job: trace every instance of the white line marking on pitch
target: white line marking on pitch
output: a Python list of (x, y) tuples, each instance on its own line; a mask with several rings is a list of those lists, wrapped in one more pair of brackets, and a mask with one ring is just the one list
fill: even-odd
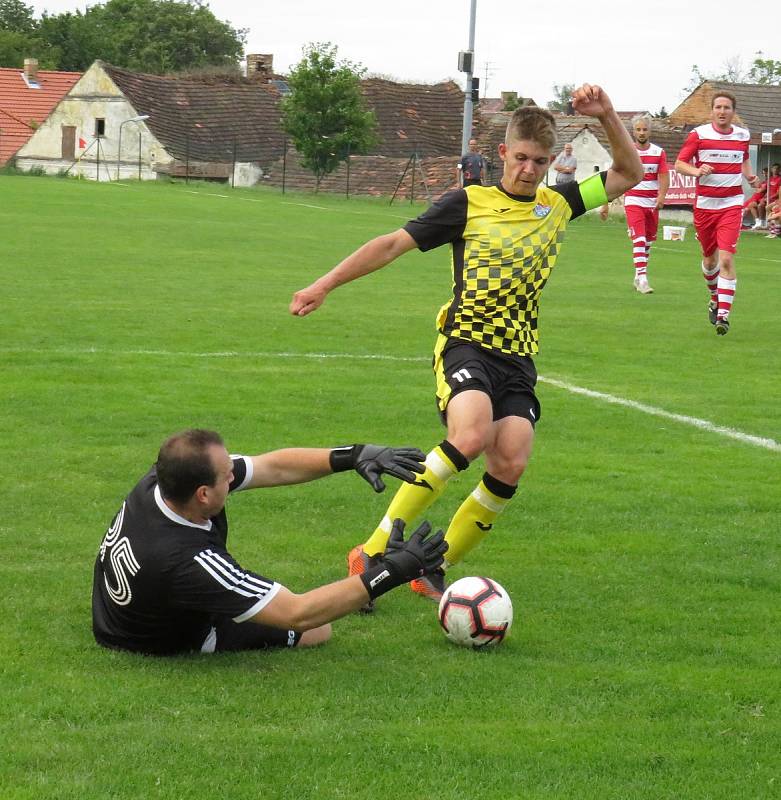
[[(430, 363), (430, 357), (376, 354), (321, 353), (215, 351), (211, 352), (182, 352), (147, 349), (116, 351), (94, 348), (69, 349), (17, 348), (0, 348), (1, 353), (36, 353), (56, 355), (122, 355), (157, 356), (173, 358), (250, 358), (265, 359), (272, 358), (291, 359), (298, 358), (385, 361), (411, 363)], [(606, 393), (595, 391), (556, 379), (539, 376), (539, 381), (574, 394), (583, 396), (610, 404), (618, 405), (653, 416), (660, 417), (775, 452), (781, 452), (781, 444), (772, 438), (760, 437), (702, 419), (670, 412), (659, 408)]]
[(781, 453), (781, 444), (770, 438), (759, 437), (694, 417), (669, 412), (656, 407), (612, 395), (588, 389), (551, 378), (540, 376), (539, 380), (574, 394), (585, 396), (611, 404), (619, 405), (651, 415), (668, 419), (750, 444)]

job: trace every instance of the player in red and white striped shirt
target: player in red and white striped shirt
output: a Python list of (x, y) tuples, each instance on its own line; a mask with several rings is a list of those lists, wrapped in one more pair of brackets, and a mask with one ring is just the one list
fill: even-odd
[(751, 167), (748, 148), (750, 135), (747, 129), (732, 125), (736, 107), (735, 97), (726, 91), (713, 96), (711, 121), (690, 131), (674, 165), (677, 172), (698, 178), (694, 214), (694, 224), (703, 254), (702, 271), (710, 293), (708, 312), (710, 322), (715, 325), (717, 334), (724, 335), (730, 330), (729, 318), (736, 287), (734, 256), (740, 234), (743, 202), (743, 178), (755, 189), (759, 182)]
[(632, 241), (635, 273), (634, 286), (637, 291), (643, 294), (651, 294), (653, 290), (648, 283), (647, 266), (652, 242), (656, 240), (658, 227), (659, 209), (663, 207), (665, 195), (669, 186), (669, 174), (665, 150), (650, 142), (651, 117), (647, 114), (639, 114), (632, 119), (634, 140), (644, 171), (643, 180), (624, 194), (624, 203), (629, 235)]

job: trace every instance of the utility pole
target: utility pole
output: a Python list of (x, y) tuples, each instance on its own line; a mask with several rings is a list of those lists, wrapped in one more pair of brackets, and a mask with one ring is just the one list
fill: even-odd
[(482, 95), (484, 99), (487, 97), (487, 88), (489, 80), (489, 77), (493, 77), (494, 74), (493, 67), (495, 65), (490, 62), (484, 62), (484, 79)]
[(474, 58), (475, 25), (476, 13), (476, 0), (470, 0), (470, 10), (469, 41), (468, 50), (459, 53), (459, 71), (466, 73), (465, 86), (464, 115), (462, 133), (462, 145), (461, 150), (462, 154), (468, 151), (468, 142), (471, 137), (473, 113), (473, 80)]

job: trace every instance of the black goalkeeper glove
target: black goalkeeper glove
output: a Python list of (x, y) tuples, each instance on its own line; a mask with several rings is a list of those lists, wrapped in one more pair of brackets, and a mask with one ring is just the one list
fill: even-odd
[(371, 599), (378, 597), (396, 587), (434, 571), (442, 565), (448, 545), (441, 530), (429, 536), (432, 527), (425, 520), (412, 534), (406, 542), (403, 538), (405, 523), (400, 519), (396, 519), (393, 523), (385, 554), (379, 558), (378, 564), (370, 568), (360, 576)]
[(331, 451), (329, 459), (332, 470), (338, 472), (353, 469), (371, 485), (375, 492), (384, 492), (385, 485), (380, 476), (383, 472), (411, 483), (415, 482), (415, 473), (425, 473), (425, 454), (417, 448), (395, 448), (364, 444), (356, 444), (351, 446), (336, 448)]

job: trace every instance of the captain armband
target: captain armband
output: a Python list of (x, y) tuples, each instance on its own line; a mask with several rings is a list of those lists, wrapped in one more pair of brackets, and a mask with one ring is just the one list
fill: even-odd
[(589, 210), (598, 208), (609, 202), (606, 192), (604, 182), (604, 173), (596, 173), (579, 183), (579, 189), (585, 210)]

